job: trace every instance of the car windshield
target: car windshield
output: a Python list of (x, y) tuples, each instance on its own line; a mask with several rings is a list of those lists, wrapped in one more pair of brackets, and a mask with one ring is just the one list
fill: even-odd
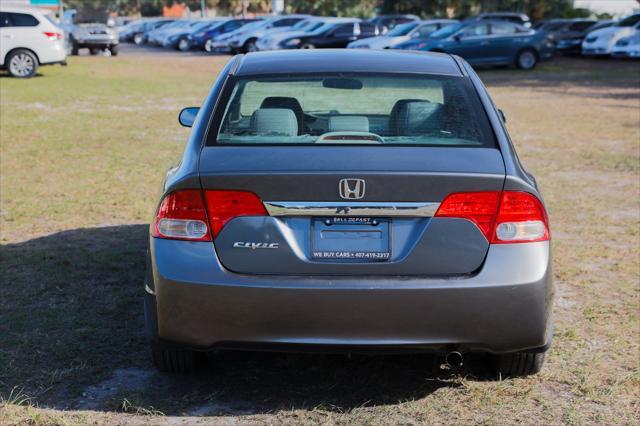
[(468, 78), (430, 75), (373, 75), (369, 74), (311, 75), (303, 74), (274, 77), (235, 78), (232, 87), (225, 90), (226, 106), (216, 143), (221, 145), (272, 144), (375, 144), (443, 146), (494, 147), (494, 141), (489, 122), (476, 93)]
[(629, 27), (634, 25), (640, 21), (640, 14), (636, 14), (638, 15), (633, 15), (626, 18), (619, 22), (616, 26), (621, 27)]
[(430, 38), (445, 38), (450, 36), (458, 31), (463, 28), (467, 24), (453, 24), (455, 25), (451, 25), (444, 27), (437, 31), (433, 32), (430, 36)]
[(402, 24), (397, 26), (386, 34), (386, 35), (390, 37), (403, 36), (407, 34), (412, 30), (417, 27), (419, 23), (417, 22), (409, 22), (411, 23)]

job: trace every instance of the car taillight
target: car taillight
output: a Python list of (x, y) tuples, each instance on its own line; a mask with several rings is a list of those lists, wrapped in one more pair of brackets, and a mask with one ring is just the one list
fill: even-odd
[(178, 191), (168, 194), (162, 201), (157, 211), (155, 220), (153, 236), (161, 238), (200, 241), (210, 241), (211, 239), (207, 224), (207, 219), (205, 207), (201, 191), (196, 189)]
[(500, 198), (500, 191), (487, 191), (483, 192), (453, 193), (449, 195), (444, 199), (435, 215), (437, 217), (447, 217), (467, 219), (476, 224), (488, 240), (490, 239), (497, 210)]
[(510, 191), (503, 191), (498, 212), (495, 222), (495, 228), (491, 242), (494, 243), (513, 243), (543, 241), (549, 240), (550, 238), (547, 215), (544, 207), (538, 198), (532, 194), (526, 192)]
[(44, 32), (44, 35), (50, 40), (60, 40), (64, 37), (63, 36), (61, 33), (53, 32)]
[(434, 217), (446, 217), (467, 219), (476, 224), (489, 242), (496, 244), (530, 242), (549, 240), (550, 236), (548, 226), (548, 221), (545, 209), (539, 199), (532, 194), (526, 192), (512, 191), (489, 191), (485, 192), (454, 193), (449, 195), (444, 199)]
[(205, 193), (206, 206), (209, 217), (209, 222), (214, 239), (228, 221), (236, 217), (245, 216), (267, 216), (268, 214), (263, 204), (256, 194), (247, 191), (225, 190), (207, 190)]

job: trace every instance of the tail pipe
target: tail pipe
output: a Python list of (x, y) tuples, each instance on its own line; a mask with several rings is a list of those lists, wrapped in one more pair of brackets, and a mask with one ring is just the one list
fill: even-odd
[(454, 368), (461, 367), (463, 364), (463, 356), (460, 352), (454, 351), (450, 352), (448, 352), (445, 356), (445, 361), (447, 366), (450, 367)]

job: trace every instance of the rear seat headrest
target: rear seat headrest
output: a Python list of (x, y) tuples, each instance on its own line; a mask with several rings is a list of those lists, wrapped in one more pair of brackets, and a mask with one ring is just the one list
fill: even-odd
[(364, 132), (369, 132), (369, 119), (365, 116), (330, 116), (328, 122), (328, 131), (331, 132), (345, 131)]
[(421, 129), (440, 109), (441, 105), (437, 103), (432, 103), (427, 100), (413, 99), (401, 99), (396, 102), (391, 111), (389, 118), (389, 128), (393, 134), (400, 135), (408, 135), (420, 133)]
[(270, 135), (297, 136), (298, 132), (298, 122), (294, 112), (290, 109), (282, 108), (270, 108), (266, 109), (258, 109), (252, 114), (251, 121), (251, 130), (257, 135), (269, 136)]

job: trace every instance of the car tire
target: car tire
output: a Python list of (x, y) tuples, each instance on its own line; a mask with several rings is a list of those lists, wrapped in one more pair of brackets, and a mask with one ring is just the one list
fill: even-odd
[(523, 49), (516, 55), (515, 62), (517, 68), (524, 70), (530, 70), (534, 69), (537, 63), (538, 59), (537, 55), (535, 51), (531, 49)]
[(244, 44), (242, 48), (242, 52), (245, 53), (256, 52), (257, 48), (256, 44), (257, 40), (254, 38), (247, 40)]
[(110, 51), (112, 56), (117, 56), (118, 54), (119, 47), (118, 45), (114, 45), (110, 47), (109, 50)]
[(211, 53), (213, 50), (212, 41), (211, 39), (207, 39), (204, 45), (204, 50), (207, 52)]
[(184, 373), (192, 371), (196, 368), (198, 357), (196, 352), (191, 350), (180, 348), (166, 346), (156, 342), (151, 343), (152, 359), (155, 367), (161, 372), (174, 373)]
[(134, 35), (133, 40), (136, 45), (140, 45), (144, 43), (144, 35), (140, 33)]
[(300, 49), (314, 49), (317, 47), (311, 43), (305, 43), (300, 46)]
[(75, 56), (77, 56), (79, 53), (79, 46), (77, 41), (72, 37), (71, 36), (69, 41), (70, 45), (70, 55)]
[(25, 49), (16, 49), (10, 53), (6, 59), (6, 67), (11, 76), (18, 78), (30, 78), (36, 73), (38, 66), (38, 60), (34, 53)]
[(536, 374), (541, 371), (544, 363), (545, 353), (543, 352), (515, 352), (515, 353), (496, 355), (491, 356), (492, 365), (498, 376), (503, 378), (508, 377), (521, 377)]
[(182, 52), (186, 52), (190, 50), (190, 48), (188, 40), (185, 38), (181, 38), (176, 45), (176, 50), (178, 50)]
[(97, 48), (90, 48), (90, 53), (91, 55), (95, 55), (99, 54), (101, 50)]

